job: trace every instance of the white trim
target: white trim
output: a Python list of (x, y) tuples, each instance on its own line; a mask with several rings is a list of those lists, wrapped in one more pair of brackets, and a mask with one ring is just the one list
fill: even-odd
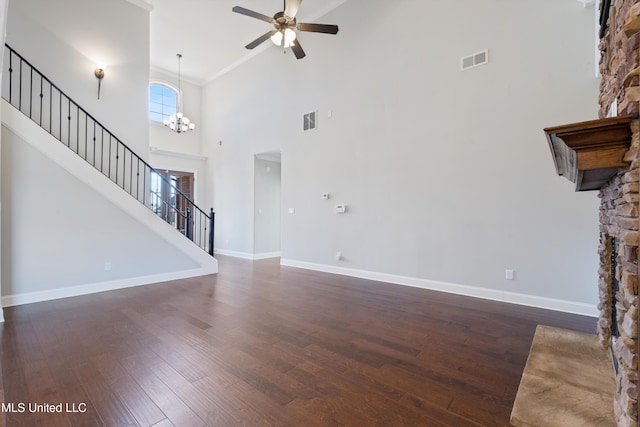
[[(154, 72), (160, 74), (164, 77), (168, 79), (174, 79), (174, 77), (177, 82), (177, 75), (176, 71), (169, 70), (156, 66), (150, 65), (150, 72)], [(181, 75), (181, 81), (189, 83), (195, 86), (201, 87), (203, 86), (202, 81), (197, 80)], [(154, 81), (159, 83), (164, 84), (170, 80), (164, 80), (161, 78), (155, 77), (150, 81), (150, 85)], [(177, 86), (176, 89), (177, 92)]]
[(263, 52), (270, 47), (274, 45), (272, 44), (264, 43), (259, 46), (255, 48), (227, 66), (217, 72), (208, 78), (203, 79), (200, 86), (205, 86), (214, 81), (233, 70), (254, 57)]
[(149, 1), (141, 0), (126, 0), (130, 3), (140, 8), (149, 12), (153, 11), (153, 5), (148, 2)]
[(281, 252), (271, 252), (267, 253), (262, 253), (254, 254), (253, 256), (253, 260), (260, 260), (267, 259), (278, 258), (281, 256)]
[[(178, 152), (160, 149), (156, 147), (150, 146), (149, 149), (150, 154), (166, 156), (181, 158), (192, 160), (201, 161), (206, 161), (209, 157), (204, 156)], [(160, 122), (159, 125), (163, 125)], [(153, 122), (156, 123), (158, 122)], [(158, 168), (161, 169), (163, 168)]]
[(235, 251), (222, 249), (217, 249), (217, 247), (214, 251), (215, 255), (216, 254), (238, 258), (249, 260), (261, 260), (266, 259), (277, 258), (281, 256), (281, 252), (275, 252), (261, 253), (255, 254)]
[(282, 159), (281, 158), (281, 151), (277, 150), (273, 151), (263, 152), (255, 154), (255, 158), (262, 160), (279, 163), (281, 163)]
[(229, 250), (215, 248), (213, 253), (238, 258), (252, 260), (254, 259), (254, 255), (250, 253), (241, 252)]
[(3, 296), (1, 299), (2, 306), (7, 307), (78, 296), (145, 285), (149, 285), (174, 280), (200, 276), (211, 274), (206, 268), (197, 268), (199, 269), (188, 270), (144, 276), (76, 286), (22, 294)]
[(420, 288), (479, 298), (564, 312), (594, 317), (598, 316), (598, 310), (595, 305), (530, 295), (471, 286), (411, 277), (326, 265), (281, 258), (281, 265), (342, 275)]

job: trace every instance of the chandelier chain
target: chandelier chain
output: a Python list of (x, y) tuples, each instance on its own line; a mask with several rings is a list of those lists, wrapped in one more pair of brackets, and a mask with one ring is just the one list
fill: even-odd
[[(176, 102), (176, 114), (170, 116), (170, 118), (163, 121), (164, 125), (168, 127), (171, 130), (177, 133), (181, 133), (193, 130), (195, 129), (195, 124), (188, 119), (180, 110), (181, 102)], [(178, 53), (177, 55), (178, 59), (178, 88), (177, 101), (181, 101), (181, 62), (182, 54)]]

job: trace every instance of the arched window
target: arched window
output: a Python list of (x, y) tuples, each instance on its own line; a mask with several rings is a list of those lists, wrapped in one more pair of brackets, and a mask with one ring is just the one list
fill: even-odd
[(172, 115), (175, 115), (177, 111), (178, 99), (178, 95), (176, 91), (169, 86), (157, 83), (151, 83), (149, 89), (150, 96), (149, 107), (149, 120), (161, 123)]

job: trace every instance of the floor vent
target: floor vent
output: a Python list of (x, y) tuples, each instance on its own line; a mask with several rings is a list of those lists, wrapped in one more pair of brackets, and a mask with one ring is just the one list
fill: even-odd
[(461, 58), (461, 70), (464, 71), (478, 66), (483, 65), (488, 63), (488, 49), (483, 51), (479, 52), (469, 56)]
[(303, 131), (306, 131), (316, 129), (317, 125), (316, 115), (316, 111), (304, 114), (303, 119)]

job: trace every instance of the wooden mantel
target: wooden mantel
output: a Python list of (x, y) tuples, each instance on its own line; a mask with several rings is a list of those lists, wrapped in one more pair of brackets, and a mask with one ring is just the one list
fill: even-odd
[(630, 125), (635, 116), (628, 115), (557, 126), (544, 129), (551, 150), (558, 175), (563, 176), (576, 184), (576, 191), (598, 190), (623, 167), (629, 165), (624, 160), (624, 155), (630, 146), (632, 133)]

